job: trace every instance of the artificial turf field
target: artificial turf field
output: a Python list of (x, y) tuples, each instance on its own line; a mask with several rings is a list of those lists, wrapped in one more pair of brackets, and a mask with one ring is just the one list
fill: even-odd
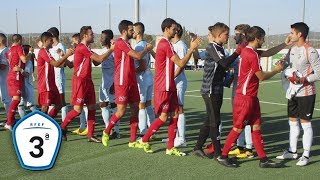
[[(141, 149), (131, 149), (127, 147), (129, 135), (128, 114), (121, 121), (120, 130), (121, 138), (116, 140), (111, 140), (109, 148), (105, 148), (102, 144), (90, 143), (86, 142), (86, 137), (68, 134), (68, 142), (62, 142), (58, 157), (53, 168), (49, 170), (39, 172), (26, 170), (21, 168), (14, 150), (10, 133), (5, 131), (1, 126), (0, 135), (0, 179), (228, 179), (317, 179), (320, 168), (320, 116), (319, 101), (317, 97), (312, 123), (314, 134), (313, 144), (311, 153), (310, 164), (304, 167), (299, 167), (295, 165), (298, 160), (283, 161), (283, 168), (273, 169), (259, 169), (257, 157), (250, 159), (238, 160), (239, 167), (236, 169), (230, 169), (222, 166), (212, 159), (201, 159), (191, 155), (184, 157), (178, 157), (165, 155), (166, 145), (160, 140), (167, 137), (167, 125), (161, 128), (157, 134), (156, 138), (150, 142), (151, 146), (155, 153), (151, 154), (147, 154)], [(263, 123), (262, 130), (266, 152), (271, 159), (282, 153), (282, 150), (288, 148), (288, 131), (289, 129), (286, 114), (286, 99), (280, 83), (280, 78), (277, 76), (267, 81), (261, 82), (259, 94)], [(202, 80), (202, 71), (186, 71), (188, 82), (188, 87), (185, 99), (186, 129), (186, 134), (188, 146), (184, 148), (178, 148), (186, 152), (190, 152), (194, 145), (201, 125), (205, 117), (205, 108), (204, 103), (199, 92)], [(231, 103), (230, 99), (231, 93), (231, 89), (225, 88), (224, 100), (221, 112), (223, 125), (222, 140), (223, 145), (226, 136), (230, 129), (232, 124)], [(95, 134), (101, 138), (102, 131), (104, 127), (100, 109), (98, 108), (96, 116), (96, 129)], [(93, 75), (96, 91), (98, 92), (101, 74), (101, 68), (94, 68)], [(67, 82), (66, 93), (66, 100), (69, 101), (71, 87), (70, 86), (71, 71), (66, 69)], [(69, 125), (69, 131), (77, 128), (79, 124), (79, 120), (77, 119)], [(300, 156), (303, 153), (301, 141), (298, 144), (298, 152)], [(3, 114), (3, 108), (1, 108), (0, 122), (4, 122), (6, 118)], [(61, 123), (61, 116), (58, 115), (57, 121)], [(301, 130), (300, 138), (304, 132)]]

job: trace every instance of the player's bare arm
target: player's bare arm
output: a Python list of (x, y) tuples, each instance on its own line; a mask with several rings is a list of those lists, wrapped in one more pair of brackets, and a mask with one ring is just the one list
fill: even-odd
[(257, 71), (255, 74), (258, 78), (261, 82), (262, 81), (269, 79), (278, 73), (280, 73), (283, 69), (284, 68), (282, 63), (276, 63), (275, 68), (273, 71), (269, 72)]
[(136, 70), (136, 74), (137, 72), (138, 74), (146, 70), (147, 69), (147, 65), (145, 60), (140, 60), (142, 61), (137, 61), (139, 62), (139, 66)]
[(72, 55), (74, 51), (72, 50), (74, 49), (68, 49), (65, 55), (57, 61), (56, 61), (53, 59), (50, 60), (50, 64), (55, 67), (59, 67), (63, 66), (68, 57)]
[(269, 57), (274, 55), (281, 51), (283, 49), (287, 47), (288, 46), (290, 46), (294, 43), (291, 41), (291, 37), (292, 36), (288, 35), (285, 40), (285, 42), (277, 46), (271, 48), (265, 51), (261, 50), (258, 50), (261, 52), (259, 52), (261, 57)]
[(175, 55), (171, 57), (171, 61), (172, 61), (181, 68), (184, 68), (186, 64), (189, 60), (194, 50), (199, 46), (201, 42), (201, 38), (197, 37), (199, 38), (197, 38), (190, 42), (190, 47), (185, 56), (181, 59), (175, 54)]
[(150, 43), (147, 43), (147, 44), (144, 49), (143, 51), (137, 52), (133, 50), (130, 50), (128, 53), (129, 56), (135, 59), (140, 60), (145, 56), (145, 54), (149, 52), (153, 47)]

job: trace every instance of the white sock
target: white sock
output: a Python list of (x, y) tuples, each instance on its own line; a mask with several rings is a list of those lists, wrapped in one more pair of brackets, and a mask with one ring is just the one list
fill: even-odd
[(147, 129), (147, 116), (146, 109), (139, 109), (139, 117), (138, 115), (139, 121), (138, 125), (140, 132), (140, 134), (145, 134), (145, 133)]
[(87, 107), (84, 107), (80, 115), (80, 129), (86, 129), (87, 125), (87, 122), (86, 124), (87, 120), (87, 117), (88, 111)]
[(220, 136), (222, 132), (222, 130), (223, 126), (222, 128), (222, 122), (220, 120), (219, 130)]
[(25, 115), (26, 114), (24, 105), (19, 105), (18, 107), (18, 111), (20, 118), (24, 117)]
[(245, 136), (246, 148), (248, 149), (252, 149), (253, 144), (252, 141), (251, 131), (251, 127), (250, 125), (246, 125), (245, 127), (245, 131), (243, 132), (245, 132)]
[(308, 123), (301, 123), (301, 125), (303, 129), (304, 132), (302, 140), (303, 144), (303, 150), (304, 148), (303, 156), (308, 157), (309, 157), (313, 138), (313, 131), (312, 127), (311, 122), (306, 122)]
[(32, 112), (36, 110), (37, 110), (36, 106), (34, 105), (33, 104), (30, 108), (30, 109)]
[(186, 122), (184, 113), (180, 114), (179, 113), (177, 125), (177, 129), (176, 138), (177, 138), (182, 141), (185, 141), (185, 128)]
[(299, 123), (297, 120), (296, 122), (292, 121), (289, 120), (290, 131), (289, 136), (289, 151), (293, 152), (297, 152), (297, 145), (298, 139), (300, 132), (300, 128)]
[(147, 116), (147, 124), (149, 128), (151, 124), (154, 120), (155, 118), (155, 116), (154, 110), (153, 106), (148, 106), (147, 108), (146, 106)]
[(108, 107), (102, 107), (101, 110), (102, 117), (105, 124), (106, 129), (109, 123), (110, 113), (110, 108)]
[(62, 123), (66, 117), (67, 113), (68, 113), (68, 109), (67, 106), (63, 106), (61, 109), (61, 113)]

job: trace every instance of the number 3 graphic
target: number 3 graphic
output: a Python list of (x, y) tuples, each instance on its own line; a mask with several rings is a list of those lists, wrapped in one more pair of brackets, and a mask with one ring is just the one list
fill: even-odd
[(41, 148), (43, 144), (43, 140), (42, 138), (38, 136), (35, 136), (31, 138), (29, 142), (33, 143), (36, 139), (37, 140), (39, 141), (39, 144), (34, 146), (34, 148), (39, 150), (39, 152), (40, 153), (36, 154), (32, 151), (29, 152), (32, 157), (36, 158), (40, 158), (43, 154), (44, 152), (42, 148)]

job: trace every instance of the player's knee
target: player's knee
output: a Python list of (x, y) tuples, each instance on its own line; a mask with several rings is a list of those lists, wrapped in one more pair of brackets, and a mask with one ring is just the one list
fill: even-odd
[(178, 113), (181, 114), (185, 113), (184, 112), (183, 107), (182, 105), (179, 105), (179, 109)]
[(139, 103), (139, 109), (145, 109), (146, 105), (145, 103)]
[(252, 127), (252, 131), (256, 131), (261, 129), (261, 126), (259, 125), (253, 125)]
[(82, 106), (74, 106), (74, 110), (79, 113), (81, 113), (81, 112), (83, 108)]
[(233, 130), (237, 132), (237, 133), (241, 133), (243, 129), (237, 128), (238, 127), (233, 127)]

